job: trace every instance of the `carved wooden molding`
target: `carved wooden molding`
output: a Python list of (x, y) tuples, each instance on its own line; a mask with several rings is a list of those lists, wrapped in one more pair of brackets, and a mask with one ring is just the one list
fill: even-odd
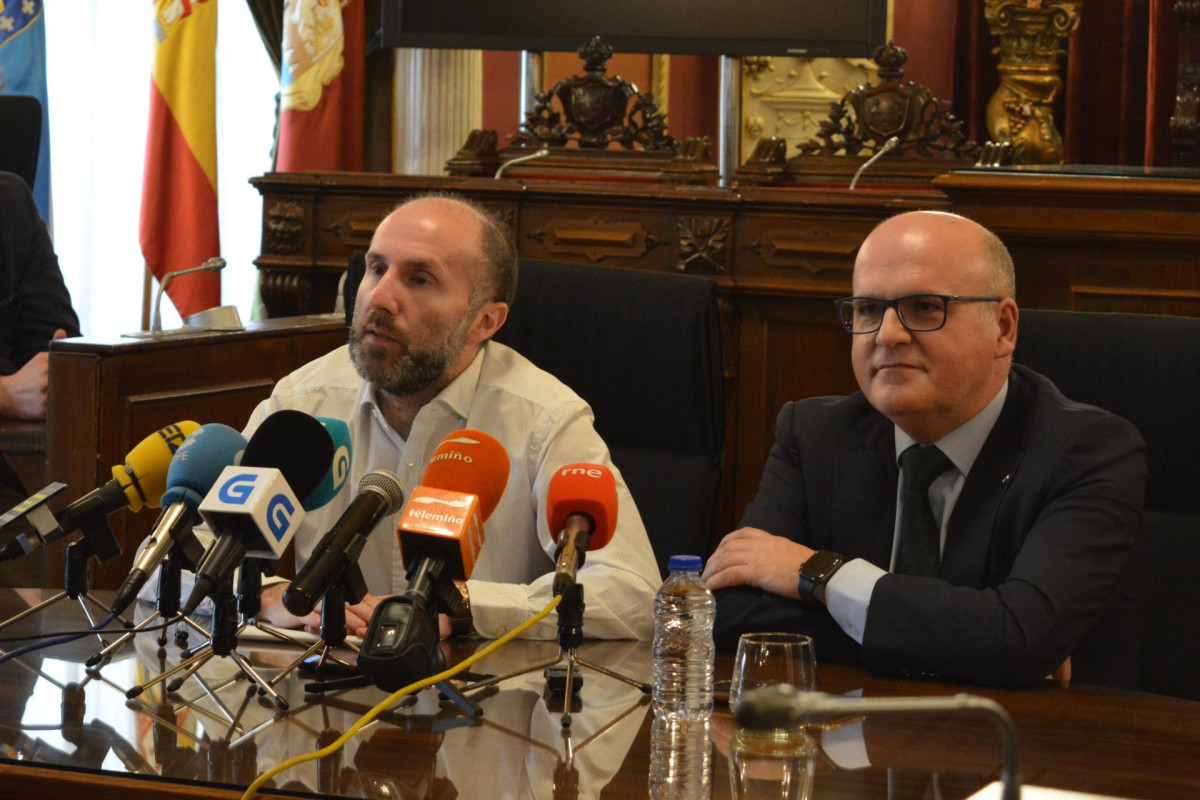
[(313, 284), (308, 275), (303, 273), (260, 270), (260, 294), (270, 317), (296, 314), (296, 309), (307, 309), (313, 290)]
[(304, 207), (297, 203), (289, 201), (279, 201), (268, 204), (264, 216), (262, 239), (264, 253), (287, 255), (294, 254), (300, 251), (304, 243), (308, 222)]
[(680, 217), (678, 221), (679, 243), (679, 258), (676, 267), (679, 271), (686, 272), (717, 273), (724, 274), (728, 271), (726, 255), (729, 237), (732, 231), (732, 220), (724, 217)]
[(791, 229), (766, 231), (762, 237), (743, 247), (757, 254), (766, 266), (802, 270), (813, 276), (829, 270), (853, 272), (853, 256), (859, 245), (859, 241), (841, 237), (829, 230), (820, 226), (811, 226), (802, 230)]
[(1070, 310), (1109, 312), (1169, 314), (1181, 316), (1200, 316), (1200, 292), (1191, 290), (1155, 289), (1142, 287), (1071, 284), (1070, 289)]
[(544, 228), (527, 235), (527, 238), (537, 241), (550, 253), (555, 254), (583, 256), (594, 263), (610, 257), (629, 259), (637, 259), (662, 242), (647, 231), (641, 223), (609, 220), (593, 217), (585, 221), (574, 220), (552, 221)]
[(368, 247), (376, 229), (383, 218), (377, 214), (351, 213), (346, 213), (338, 219), (322, 228), (337, 237), (346, 244), (359, 249), (364, 249)]

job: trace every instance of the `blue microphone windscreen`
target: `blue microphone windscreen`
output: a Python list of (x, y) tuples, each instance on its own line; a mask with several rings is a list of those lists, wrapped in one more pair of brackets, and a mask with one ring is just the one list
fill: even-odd
[(303, 503), (317, 488), (328, 469), (333, 457), (333, 441), (323, 426), (312, 416), (303, 412), (287, 409), (268, 415), (250, 437), (241, 460), (240, 466), (279, 469), (295, 496)]
[(173, 457), (168, 468), (166, 483), (167, 488), (162, 497), (163, 507), (178, 502), (186, 503), (196, 508), (215, 483), (224, 468), (234, 463), (236, 457), (247, 445), (247, 440), (236, 430), (220, 423), (210, 423), (202, 426), (185, 439)]
[(328, 504), (338, 495), (347, 481), (350, 469), (352, 450), (348, 425), (342, 420), (325, 417), (315, 417), (329, 434), (332, 441), (334, 453), (331, 463), (321, 482), (303, 504), (305, 511), (312, 511)]

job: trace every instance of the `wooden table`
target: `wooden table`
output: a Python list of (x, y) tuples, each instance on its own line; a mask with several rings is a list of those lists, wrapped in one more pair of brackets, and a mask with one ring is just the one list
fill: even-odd
[[(169, 704), (155, 691), (127, 704), (123, 690), (158, 673), (162, 663), (153, 634), (145, 634), (91, 679), (80, 663), (95, 649), (94, 640), (56, 647), (0, 666), (0, 750), (15, 761), (0, 761), (0, 797), (177, 798), (234, 797), (265, 768), (329, 742), (385, 694), (371, 687), (320, 698), (303, 694), (303, 680), (288, 677), (281, 685), (291, 707), (284, 713), (246, 696), (243, 680), (225, 686), (235, 669), (223, 658), (203, 670), (212, 698), (192, 679)], [(568, 734), (560, 727), (560, 712), (545, 698), (539, 674), (511, 680), (481, 702), (485, 714), (477, 723), (439, 706), (434, 691), (421, 692), (413, 706), (395, 708), (352, 739), (340, 754), (289, 769), (276, 778), (274, 795), (409, 798), (646, 798), (653, 715), (638, 690), (586, 670), (582, 699)], [(1023, 775), (1032, 784), (1135, 798), (1194, 798), (1200, 795), (1200, 704), (1167, 697), (1079, 686), (1064, 690), (1049, 684), (1025, 691), (999, 691), (877, 678), (857, 668), (821, 665), (819, 689), (833, 693), (859, 692), (872, 697), (944, 695), (967, 690), (996, 700), (1012, 714), (1019, 729)], [(942, 798), (965, 798), (999, 777), (1002, 758), (996, 737), (988, 722), (944, 716), (856, 718), (836, 728), (810, 730), (815, 748), (807, 762), (814, 798), (922, 797), (935, 782)], [(640, 679), (651, 678), (649, 647), (639, 642), (588, 642), (580, 649), (583, 656)], [(728, 738), (735, 730), (726, 708), (719, 706), (711, 721), (711, 796), (731, 797)], [(475, 667), (500, 674), (556, 652), (554, 642), (513, 642)], [(67, 601), (0, 632), (0, 637), (77, 627), (83, 615)], [(37, 599), (36, 590), (0, 590), (0, 613), (5, 619)], [(855, 741), (871, 765), (850, 769), (838, 739)], [(287, 654), (270, 648), (253, 654), (269, 673)], [(451, 664), (483, 644), (469, 641), (450, 647)], [(729, 674), (730, 658), (719, 658), (718, 676)], [(224, 720), (216, 697), (238, 722)], [(174, 661), (178, 649), (169, 643), (166, 661)]]

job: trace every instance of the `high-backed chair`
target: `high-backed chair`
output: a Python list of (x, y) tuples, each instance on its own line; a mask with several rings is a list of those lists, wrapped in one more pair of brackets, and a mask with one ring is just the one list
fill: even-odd
[[(1149, 315), (1032, 310), (1021, 310), (1015, 360), (1051, 378), (1066, 396), (1113, 412), (1134, 423), (1146, 441), (1148, 467), (1145, 522), (1131, 581), (1140, 632), (1140, 689), (1200, 700), (1200, 585), (1196, 571), (1200, 566), (1200, 357), (1200, 319)], [(1106, 643), (1114, 657), (1126, 643), (1111, 640)], [(1106, 633), (1103, 623), (1092, 639), (1102, 640)]]
[(638, 505), (663, 575), (671, 554), (688, 553), (706, 557), (712, 548), (720, 490), (724, 421), (723, 369), (715, 282), (701, 278), (617, 268), (527, 260), (521, 260), (517, 296), (506, 324), (495, 336), (565, 382), (593, 407), (597, 430), (605, 440)]
[[(661, 572), (666, 575), (669, 556), (684, 553), (706, 556), (714, 547), (715, 522), (720, 493), (724, 421), (723, 370), (715, 282), (701, 278), (617, 268), (528, 260), (520, 261), (517, 295), (506, 323), (494, 339), (512, 347), (571, 387), (592, 407), (597, 430), (604, 439), (642, 514)], [(351, 259), (344, 295), (348, 322), (352, 318), (354, 295), (363, 270), (360, 253)]]
[(41, 103), (35, 96), (0, 94), (0, 170), (19, 175), (32, 190), (37, 174), (42, 128), (42, 114)]

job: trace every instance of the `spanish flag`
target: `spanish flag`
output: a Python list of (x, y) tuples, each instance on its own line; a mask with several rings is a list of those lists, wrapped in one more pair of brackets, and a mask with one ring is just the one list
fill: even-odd
[(287, 0), (284, 7), (279, 126), (275, 170), (283, 172), (328, 170), (356, 171), (364, 169), (365, 39), (363, 0)]
[[(218, 228), (215, 87), (215, 53), (217, 34), (217, 0), (155, 0), (157, 42), (152, 84), (140, 224), (140, 242), (147, 266), (160, 282), (166, 273), (197, 266), (220, 253)], [(182, 318), (220, 304), (220, 282), (217, 272), (200, 272), (171, 281), (166, 290)]]

